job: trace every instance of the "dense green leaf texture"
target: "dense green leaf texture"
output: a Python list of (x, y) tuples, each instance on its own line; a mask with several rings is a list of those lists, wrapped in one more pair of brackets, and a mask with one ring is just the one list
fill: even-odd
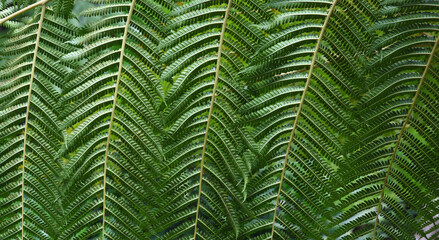
[[(153, 239), (256, 239), (360, 239), (422, 240), (439, 239), (439, 0), (110, 0), (104, 1), (90, 0), (77, 17), (71, 11), (75, 2), (71, 0), (54, 1), (3, 23), (0, 37), (0, 239), (112, 239), (116, 240)], [(33, 1), (1, 1), (0, 18), (5, 18)]]
[(11, 37), (1, 42), (1, 54), (11, 59), (1, 67), (0, 104), (0, 161), (1, 165), (0, 176), (1, 180), (0, 191), (1, 214), (0, 233), (0, 239), (54, 239), (60, 234), (60, 227), (63, 223), (64, 211), (61, 200), (63, 195), (62, 173), (64, 168), (61, 157), (58, 153), (64, 138), (60, 122), (58, 118), (60, 111), (56, 104), (59, 100), (62, 89), (66, 83), (64, 78), (71, 69), (65, 64), (61, 64), (58, 60), (74, 48), (64, 43), (76, 35), (76, 30), (74, 26), (64, 21), (55, 18), (52, 9), (43, 6), (37, 10), (32, 18), (21, 26), (12, 30)]
[[(162, 91), (157, 78), (158, 70), (158, 44), (163, 35), (163, 26), (165, 22), (165, 11), (170, 5), (165, 2), (153, 2), (140, 0), (130, 2), (116, 1), (84, 11), (83, 16), (102, 16), (99, 20), (85, 28), (85, 34), (70, 41), (77, 46), (84, 44), (83, 48), (65, 55), (61, 60), (68, 61), (84, 61), (73, 78), (66, 86), (59, 105), (63, 107), (63, 125), (67, 132), (63, 153), (67, 162), (63, 173), (65, 188), (65, 197), (63, 204), (68, 214), (60, 239), (84, 239), (98, 237), (112, 239), (143, 239), (154, 234), (155, 230), (151, 228), (154, 214), (163, 204), (156, 179), (160, 177), (160, 171), (164, 166), (164, 157), (161, 139), (166, 135), (158, 113)], [(146, 11), (152, 14), (145, 15)]]
[[(361, 126), (358, 131), (363, 143), (352, 153), (350, 160), (356, 167), (355, 171), (343, 172), (350, 183), (343, 190), (343, 196), (339, 206), (343, 209), (337, 220), (342, 227), (337, 230), (346, 239), (354, 239), (372, 234), (373, 238), (380, 239), (386, 237), (392, 239), (413, 239), (413, 231), (425, 239), (436, 239), (429, 231), (420, 231), (427, 223), (435, 222), (434, 217), (437, 213), (437, 205), (436, 201), (438, 188), (437, 180), (438, 152), (438, 128), (437, 124), (438, 88), (437, 35), (433, 30), (437, 31), (437, 20), (433, 18), (419, 22), (419, 18), (435, 15), (434, 7), (426, 8), (427, 1), (409, 1), (405, 4), (395, 1), (386, 1), (381, 11), (388, 18), (378, 21), (372, 29), (384, 32), (372, 45), (379, 53), (371, 58), (368, 65), (370, 75), (366, 80), (367, 87), (371, 90), (364, 94), (355, 108), (361, 118)], [(347, 234), (350, 228), (360, 225), (361, 229), (353, 234)], [(395, 12), (401, 13), (400, 17), (394, 17)], [(421, 10), (434, 10), (419, 14)], [(391, 36), (392, 42), (388, 42)]]

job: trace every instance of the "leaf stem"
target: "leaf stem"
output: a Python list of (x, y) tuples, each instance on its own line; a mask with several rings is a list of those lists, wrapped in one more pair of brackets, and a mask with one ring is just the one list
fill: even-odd
[(106, 181), (107, 163), (109, 152), (110, 141), (115, 112), (117, 102), (117, 98), (119, 86), (123, 65), (124, 54), (126, 43), (129, 27), (136, 0), (133, 0), (130, 7), (129, 13), (127, 17), (127, 20), (122, 41), (121, 49), (121, 53), (119, 61), (119, 65), (117, 77), (113, 102), (112, 107), (110, 120), (109, 125), (108, 137), (107, 137), (105, 154), (104, 159), (103, 187), (103, 214), (102, 235), (102, 239), (105, 240), (105, 226), (106, 198)]
[(1, 19), (0, 20), (0, 25), (16, 16), (17, 16), (25, 12), (41, 5), (42, 5), (46, 6), (44, 5), (52, 0), (41, 0), (20, 10), (9, 15)]
[(199, 213), (201, 196), (202, 186), (202, 182), (204, 167), (204, 159), (206, 150), (208, 134), (209, 130), (211, 117), (212, 115), (215, 98), (218, 80), (219, 79), (220, 63), (225, 33), (227, 20), (230, 10), (232, 4), (232, 0), (229, 0), (225, 14), (221, 32), (220, 37), (218, 49), (218, 55), (215, 74), (214, 83), (212, 94), (212, 97), (207, 120), (206, 129), (203, 146), (201, 160), (199, 186), (198, 198), (197, 203), (196, 216), (194, 230), (194, 240), (196, 239), (197, 233), (197, 225), (199, 217)]
[(391, 171), (393, 163), (396, 158), (397, 149), (398, 149), (405, 130), (407, 127), (409, 120), (411, 116), (421, 89), (430, 66), (434, 57), (434, 54), (439, 44), (439, 37), (437, 39), (431, 53), (422, 76), (411, 105), (404, 122), (398, 137), (396, 143), (388, 169), (384, 180), (383, 187), (381, 191), (380, 200), (379, 199), (377, 214), (375, 224), (373, 231), (373, 236), (372, 240), (375, 240), (376, 236), (376, 231), (378, 226), (379, 220), (379, 216), (381, 212), (382, 208), (382, 202), (384, 197), (384, 193)]
[(279, 185), (278, 194), (277, 192), (276, 202), (274, 210), (274, 214), (273, 218), (271, 236), (271, 240), (275, 239), (274, 238), (275, 225), (277, 212), (279, 205), (280, 196), (282, 188), (282, 184), (284, 179), (289, 153), (296, 129), (303, 105), (305, 101), (305, 97), (312, 75), (317, 57), (318, 52), (323, 38), (325, 30), (329, 22), (330, 17), (334, 11), (336, 4), (338, 0), (334, 0), (329, 10), (319, 36), (311, 63), (307, 79), (305, 85), (303, 93), (299, 104), (296, 116), (294, 121), (293, 126), (288, 144), (284, 162), (280, 180)]
[(39, 44), (44, 17), (46, 8), (45, 4), (42, 5), (41, 15), (37, 32), (34, 54), (32, 63), (32, 67), (29, 86), (28, 99), (26, 109), (25, 127), (24, 131), (24, 135), (23, 142), (24, 140), (23, 149), (23, 153), (22, 160), (23, 158), (22, 175), (22, 214), (21, 219), (22, 217), (22, 223), (21, 230), (22, 239), (24, 239), (24, 206), (25, 200), (24, 196), (25, 178), (25, 163), (26, 155), (27, 137), (29, 121), (30, 109), (31, 100), (31, 96), (35, 71), (36, 66), (37, 54), (39, 48)]

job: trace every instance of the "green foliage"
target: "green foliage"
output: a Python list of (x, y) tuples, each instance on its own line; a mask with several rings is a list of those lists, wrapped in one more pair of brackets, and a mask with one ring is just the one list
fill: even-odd
[[(0, 239), (308, 239), (437, 239), (439, 234), (439, 2), (435, 0), (161, 0), (117, 0), (80, 2), (55, 0), (4, 23), (0, 41)], [(0, 17), (5, 17), (32, 2), (2, 1)]]

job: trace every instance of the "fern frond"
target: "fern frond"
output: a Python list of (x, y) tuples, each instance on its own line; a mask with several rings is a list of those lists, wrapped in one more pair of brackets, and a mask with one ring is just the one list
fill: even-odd
[[(335, 235), (348, 239), (367, 237), (374, 239), (413, 239), (416, 234), (426, 238), (426, 233), (420, 230), (423, 223), (432, 222), (437, 211), (433, 203), (437, 192), (437, 173), (434, 169), (437, 163), (434, 147), (436, 141), (431, 138), (436, 135), (436, 128), (424, 127), (435, 118), (431, 105), (427, 106), (431, 93), (428, 86), (435, 86), (436, 82), (437, 29), (430, 28), (438, 23), (434, 20), (419, 23), (418, 19), (429, 18), (432, 14), (423, 1), (402, 4), (395, 1), (385, 1), (382, 13), (392, 16), (378, 22), (372, 29), (385, 31), (375, 42), (376, 56), (372, 58), (369, 67), (373, 72), (368, 80), (368, 86), (371, 90), (360, 99), (358, 108), (363, 117), (359, 132), (363, 141), (352, 156), (352, 161), (356, 167), (354, 172), (344, 174), (352, 181), (345, 190), (340, 209), (346, 210), (337, 221), (342, 226)], [(352, 228), (362, 228), (352, 234)], [(395, 17), (393, 11), (399, 11), (400, 15)]]
[(58, 60), (62, 55), (74, 49), (70, 46), (64, 43), (70, 36), (74, 36), (77, 30), (66, 21), (54, 21), (54, 12), (43, 4), (36, 12), (31, 21), (19, 28), (12, 31), (10, 38), (2, 42), (1, 55), (10, 55), (10, 60), (1, 66), (0, 81), (0, 135), (1, 169), (0, 173), (2, 210), (0, 217), (5, 224), (0, 225), (0, 237), (7, 239), (52, 239), (58, 236), (64, 213), (59, 200), (62, 194), (60, 189), (62, 165), (57, 153), (63, 139), (63, 135), (58, 118), (59, 112), (56, 104), (64, 83), (63, 77), (69, 72), (68, 65), (61, 64)]
[(263, 35), (252, 25), (264, 15), (254, 12), (260, 5), (250, 2), (233, 1), (223, 2), (190, 1), (175, 9), (169, 14), (174, 17), (166, 28), (171, 32), (159, 46), (165, 51), (160, 60), (166, 66), (161, 75), (161, 80), (172, 83), (165, 96), (164, 121), (173, 139), (166, 139), (165, 155), (168, 161), (168, 168), (164, 173), (162, 184), (164, 190), (161, 195), (168, 200), (170, 214), (156, 216), (167, 227), (161, 228), (165, 238), (190, 238), (210, 239), (222, 235), (238, 236), (241, 226), (241, 214), (252, 215), (244, 204), (246, 183), (249, 172), (248, 165), (240, 154), (245, 150), (238, 146), (251, 145), (251, 140), (247, 140), (245, 131), (236, 128), (235, 124), (237, 119), (235, 112), (248, 98), (242, 86), (242, 81), (239, 75), (255, 50), (253, 43), (262, 41)]
[(194, 239), (251, 239), (260, 240), (289, 239), (417, 239), (435, 239), (439, 237), (439, 21), (439, 0), (106, 0), (81, 0), (75, 4), (75, 0), (0, 0), (0, 239)]
[[(350, 110), (354, 101), (364, 84), (355, 78), (362, 78), (362, 72), (358, 70), (365, 66), (366, 52), (375, 37), (368, 32), (375, 18), (369, 16), (376, 11), (370, 2), (323, 1), (274, 1), (267, 4), (276, 7), (280, 13), (267, 23), (258, 25), (269, 34), (252, 59), (252, 64), (244, 72), (248, 79), (249, 87), (255, 98), (241, 107), (242, 123), (253, 128), (252, 132), (262, 156), (255, 164), (253, 171), (255, 180), (249, 182), (250, 190), (256, 194), (249, 195), (250, 206), (258, 206), (253, 210), (260, 212), (258, 219), (272, 218), (271, 225), (262, 227), (250, 219), (246, 225), (246, 236), (257, 239), (298, 239), (310, 237), (317, 239), (328, 236), (338, 192), (342, 185), (342, 176), (337, 174), (338, 169), (349, 169), (342, 157), (345, 152), (343, 145), (350, 139), (354, 140), (355, 125)], [(367, 15), (361, 11), (365, 6), (369, 7)], [(311, 19), (306, 24), (301, 18)]]
[[(79, 67), (75, 75), (66, 86), (60, 106), (65, 106), (63, 114), (65, 118), (63, 125), (67, 132), (66, 140), (61, 153), (68, 161), (63, 172), (65, 188), (63, 204), (70, 213), (63, 227), (60, 239), (68, 239), (77, 237), (119, 239), (142, 239), (155, 235), (155, 230), (151, 228), (154, 221), (153, 216), (163, 203), (160, 199), (157, 180), (163, 165), (163, 154), (161, 138), (157, 133), (165, 133), (157, 111), (163, 94), (156, 77), (159, 72), (157, 43), (163, 36), (163, 26), (166, 18), (162, 8), (166, 2), (135, 0), (130, 2), (112, 1), (84, 11), (83, 16), (105, 16), (84, 28), (85, 34), (69, 42), (83, 47), (64, 56), (63, 61), (74, 63), (86, 57), (87, 61)], [(144, 11), (154, 11), (155, 14), (144, 15)], [(155, 200), (145, 202), (149, 197)]]

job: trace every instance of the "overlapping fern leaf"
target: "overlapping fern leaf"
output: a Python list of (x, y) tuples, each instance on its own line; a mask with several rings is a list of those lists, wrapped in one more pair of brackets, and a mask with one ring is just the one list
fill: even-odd
[[(29, 12), (26, 11), (44, 4), (51, 7), (54, 16), (65, 18), (59, 20), (61, 21), (71, 19), (73, 15), (72, 13), (73, 7), (74, 9), (75, 0), (19, 0), (0, 0), (0, 23), (3, 23), (3, 20), (11, 15), (16, 17), (8, 20), (4, 24), (0, 24), (8, 28), (13, 28), (23, 20), (20, 19), (29, 17)], [(17, 13), (19, 15), (14, 15)]]
[(381, 35), (375, 42), (370, 51), (376, 51), (375, 56), (371, 58), (368, 64), (370, 75), (367, 79), (367, 89), (356, 108), (362, 120), (359, 129), (361, 141), (349, 159), (355, 170), (343, 173), (349, 183), (346, 187), (340, 204), (342, 213), (338, 218), (339, 228), (335, 234), (343, 239), (357, 239), (364, 236), (373, 239), (414, 239), (415, 234), (428, 239), (435, 239), (427, 236), (430, 232), (420, 230), (436, 221), (438, 210), (435, 202), (438, 192), (438, 128), (437, 123), (438, 111), (438, 60), (437, 56), (438, 37), (437, 6), (431, 5), (431, 1), (384, 1), (380, 13), (383, 19), (377, 22), (371, 30)]
[(27, 22), (23, 22), (21, 26), (12, 30), (11, 37), (1, 42), (1, 56), (7, 56), (10, 60), (2, 65), (0, 72), (0, 204), (0, 239), (54, 239), (59, 236), (64, 214), (60, 196), (62, 195), (61, 176), (63, 165), (58, 153), (63, 137), (59, 119), (59, 110), (56, 105), (65, 83), (63, 78), (71, 68), (57, 61), (63, 56), (74, 49), (64, 43), (76, 35), (76, 28), (67, 22), (55, 18), (52, 10), (44, 5), (36, 10), (34, 16)]
[[(54, 0), (49, 2), (40, 1), (38, 8), (2, 23), (0, 40), (0, 239), (250, 239), (439, 239), (439, 2), (435, 0), (238, 0), (89, 0), (89, 6), (75, 19), (70, 19), (74, 0)], [(3, 0), (0, 4), (0, 18), (6, 17), (35, 1), (23, 0), (15, 1)], [(85, 20), (92, 23), (76, 29)]]
[(165, 13), (173, 5), (164, 1), (134, 0), (129, 2), (116, 0), (86, 10), (81, 14), (85, 16), (103, 16), (84, 29), (82, 35), (69, 42), (82, 48), (63, 56), (65, 62), (80, 62), (81, 66), (66, 86), (60, 104), (63, 108), (63, 125), (67, 132), (66, 140), (63, 146), (63, 154), (66, 164), (63, 172), (64, 196), (62, 203), (68, 217), (65, 222), (59, 239), (144, 239), (155, 234), (151, 227), (155, 210), (163, 203), (160, 198), (157, 180), (164, 162), (164, 158), (161, 140), (163, 129), (158, 112), (160, 104), (162, 91), (157, 76), (160, 69), (157, 63), (159, 55), (158, 44), (163, 35), (163, 27), (166, 20)]
[(161, 183), (161, 193), (168, 205), (157, 216), (158, 222), (157, 229), (161, 230), (164, 239), (218, 239), (230, 236), (238, 236), (241, 231), (242, 219), (249, 214), (247, 207), (244, 203), (246, 196), (246, 186), (249, 175), (249, 165), (242, 156), (246, 139), (244, 132), (236, 128), (237, 118), (235, 112), (248, 99), (239, 73), (243, 70), (255, 50), (255, 46), (263, 36), (253, 25), (259, 23), (266, 14), (257, 1), (202, 1), (196, 0), (184, 2), (170, 13), (171, 18), (166, 27), (169, 33), (159, 46), (164, 52), (160, 60), (165, 66), (160, 79), (170, 84), (165, 96), (163, 120), (169, 135), (165, 140), (164, 153), (166, 157), (166, 166)]
[(341, 178), (338, 173), (339, 169), (350, 168), (343, 161), (343, 144), (355, 138), (354, 120), (349, 111), (358, 95), (362, 83), (358, 80), (365, 62), (365, 52), (372, 39), (367, 32), (375, 9), (374, 3), (364, 1), (357, 2), (343, 1), (297, 1), (283, 2), (273, 1), (266, 4), (277, 12), (268, 22), (258, 26), (269, 34), (252, 59), (252, 64), (246, 70), (250, 92), (254, 95), (254, 99), (241, 107), (242, 120), (246, 126), (250, 126), (252, 135), (258, 144), (259, 156), (252, 167), (253, 177), (249, 184), (249, 204), (259, 220), (249, 219), (244, 236), (257, 239), (318, 239), (328, 236), (338, 189), (342, 186)]
[(0, 2), (0, 18), (6, 17), (8, 15), (22, 8), (34, 3), (36, 1), (34, 0), (3, 0), (1, 1)]

